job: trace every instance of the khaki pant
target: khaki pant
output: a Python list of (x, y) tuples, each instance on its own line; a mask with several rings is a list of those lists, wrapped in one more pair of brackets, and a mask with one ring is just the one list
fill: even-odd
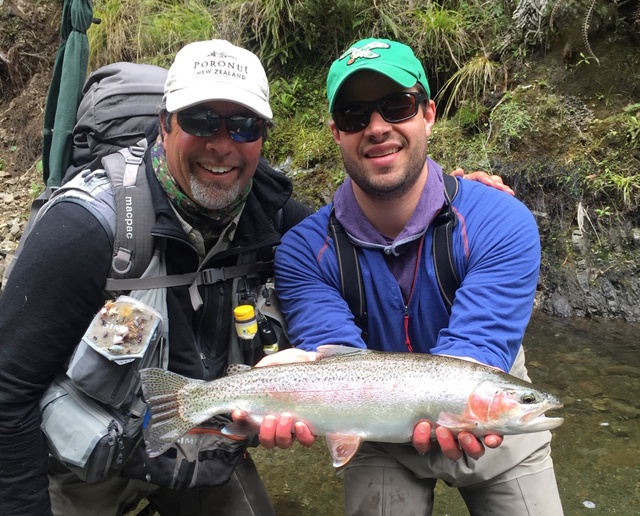
[(141, 500), (148, 499), (162, 516), (274, 516), (275, 512), (269, 499), (268, 494), (251, 458), (247, 454), (247, 459), (239, 463), (229, 481), (222, 486), (177, 490), (162, 488), (142, 481), (123, 478), (115, 472), (102, 481), (94, 483), (85, 483), (55, 459), (50, 459), (49, 475), (51, 504), (54, 516), (121, 516), (125, 513), (135, 509)]
[[(475, 465), (471, 463), (472, 459), (462, 459), (454, 463), (435, 450), (421, 456), (409, 445), (397, 445), (382, 443), (364, 443), (358, 455), (344, 470), (345, 501), (345, 516), (431, 516), (434, 502), (434, 488), (438, 479), (443, 479), (449, 485), (457, 487), (472, 516), (562, 516), (563, 511), (555, 479), (548, 441), (517, 464), (492, 478), (485, 478), (485, 472), (491, 475), (492, 466), (485, 471), (484, 465), (501, 461), (494, 453), (504, 446), (521, 444), (516, 442), (508, 443), (509, 437), (528, 437), (524, 436), (507, 436), (501, 447), (495, 450), (489, 450)], [(437, 465), (445, 465), (443, 470)]]

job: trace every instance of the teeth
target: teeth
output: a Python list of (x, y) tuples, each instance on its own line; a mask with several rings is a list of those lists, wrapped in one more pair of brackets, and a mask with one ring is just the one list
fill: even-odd
[(201, 165), (202, 167), (203, 168), (213, 173), (224, 173), (230, 171), (234, 167), (221, 167), (209, 166)]
[(368, 154), (368, 157), (373, 158), (381, 157), (395, 153), (399, 149), (389, 149), (389, 150), (378, 153), (372, 153)]

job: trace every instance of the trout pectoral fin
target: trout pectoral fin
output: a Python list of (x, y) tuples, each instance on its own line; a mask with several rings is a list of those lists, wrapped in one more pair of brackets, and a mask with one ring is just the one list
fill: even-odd
[(447, 413), (440, 413), (438, 420), (435, 422), (439, 425), (450, 429), (453, 431), (470, 431), (478, 427), (478, 422), (474, 420), (470, 420), (458, 415)]
[(231, 438), (249, 438), (258, 435), (260, 430), (260, 421), (253, 419), (245, 419), (247, 420), (235, 421), (226, 425), (222, 430), (222, 434)]
[(362, 438), (356, 435), (334, 434), (327, 434), (325, 437), (331, 455), (333, 459), (333, 466), (339, 468), (347, 464), (356, 454), (362, 442)]

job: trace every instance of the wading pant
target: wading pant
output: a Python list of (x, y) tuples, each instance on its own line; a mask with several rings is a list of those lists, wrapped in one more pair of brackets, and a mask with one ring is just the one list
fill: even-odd
[[(562, 516), (563, 512), (557, 487), (548, 442), (541, 442), (540, 436), (549, 432), (519, 436), (506, 436), (501, 447), (493, 450), (487, 449), (485, 455), (477, 461), (465, 457), (453, 463), (437, 449), (420, 456), (411, 445), (379, 443), (364, 443), (359, 453), (344, 471), (345, 501), (345, 516), (430, 516), (433, 510), (434, 498), (434, 488), (438, 479), (442, 479), (450, 486), (457, 487), (472, 516)], [(500, 473), (493, 474), (502, 459), (513, 455), (502, 450), (502, 457), (495, 454), (502, 448), (520, 447), (523, 440), (533, 438), (541, 445), (529, 455), (512, 467)]]
[(49, 470), (51, 504), (54, 516), (119, 516), (136, 508), (140, 501), (146, 498), (157, 510), (163, 516), (274, 516), (275, 512), (263, 483), (251, 458), (247, 454), (247, 459), (239, 463), (228, 482), (222, 486), (175, 490), (159, 487), (142, 481), (123, 478), (115, 472), (102, 481), (94, 483), (85, 483), (56, 460), (51, 458)]

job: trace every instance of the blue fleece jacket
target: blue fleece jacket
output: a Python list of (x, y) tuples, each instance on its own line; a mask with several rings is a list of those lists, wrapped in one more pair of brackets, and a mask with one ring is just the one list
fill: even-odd
[(334, 242), (328, 235), (328, 223), (332, 204), (325, 206), (286, 234), (276, 253), (275, 275), (278, 294), (289, 328), (289, 335), (294, 345), (310, 351), (324, 344), (341, 344), (387, 351), (409, 351), (465, 357), (508, 371), (516, 358), (531, 312), (539, 274), (540, 251), (537, 227), (531, 212), (518, 200), (507, 194), (473, 181), (459, 180), (459, 192), (452, 204), (458, 220), (453, 235), (453, 249), (455, 264), (461, 281), (450, 316), (439, 293), (434, 271), (432, 250), (433, 220), (444, 200), (441, 168), (429, 159), (429, 176), (418, 206), (404, 230), (392, 242), (377, 232), (359, 210), (348, 179), (336, 193), (334, 200), (337, 216), (357, 248), (367, 302), (369, 339), (365, 345), (348, 305), (341, 296), (339, 274)]

